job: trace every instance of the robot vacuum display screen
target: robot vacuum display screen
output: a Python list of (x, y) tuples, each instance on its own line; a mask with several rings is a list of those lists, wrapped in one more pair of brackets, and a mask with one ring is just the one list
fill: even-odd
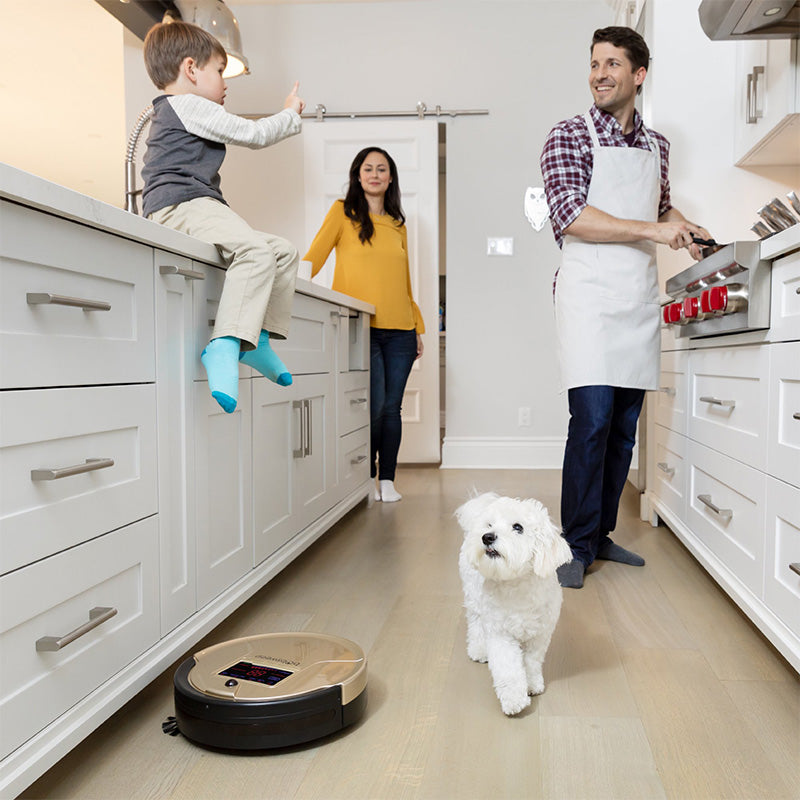
[(239, 662), (220, 672), (219, 675), (266, 684), (272, 686), (294, 673), (288, 671), (267, 666), (259, 665), (244, 661)]

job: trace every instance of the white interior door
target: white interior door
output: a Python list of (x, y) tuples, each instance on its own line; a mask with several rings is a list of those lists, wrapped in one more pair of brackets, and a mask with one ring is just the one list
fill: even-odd
[[(412, 290), (426, 325), (426, 332), (423, 336), (424, 356), (415, 362), (406, 389), (402, 406), (403, 436), (399, 457), (400, 463), (438, 463), (440, 459), (439, 421), (438, 264), (439, 219), (438, 210), (438, 123), (432, 120), (394, 121), (328, 121), (303, 124), (306, 238), (310, 244), (332, 203), (345, 195), (350, 167), (354, 156), (365, 146), (378, 146), (389, 152), (397, 165), (408, 234), (409, 258)], [(314, 280), (327, 287), (331, 286), (335, 261), (334, 253)]]

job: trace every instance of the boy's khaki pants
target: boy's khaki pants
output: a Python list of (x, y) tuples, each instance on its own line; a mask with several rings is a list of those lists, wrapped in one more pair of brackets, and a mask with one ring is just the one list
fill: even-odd
[(215, 245), (228, 265), (212, 338), (231, 336), (240, 339), (243, 351), (257, 347), (261, 329), (268, 331), (272, 337), (284, 339), (288, 333), (299, 255), (295, 247), (285, 239), (256, 231), (226, 205), (212, 198), (202, 197), (163, 208), (149, 215), (151, 219), (168, 227)]

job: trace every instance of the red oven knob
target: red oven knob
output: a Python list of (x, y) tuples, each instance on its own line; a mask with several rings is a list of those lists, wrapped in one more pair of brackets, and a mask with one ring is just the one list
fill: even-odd
[(726, 286), (719, 286), (703, 291), (701, 297), (701, 307), (702, 311), (708, 314), (720, 315), (725, 313), (727, 306), (727, 299), (728, 291)]
[(692, 321), (699, 319), (699, 305), (697, 297), (686, 297), (683, 302), (683, 313), (685, 320)]
[(665, 323), (670, 324), (682, 323), (682, 303), (672, 303), (664, 307), (663, 316)]

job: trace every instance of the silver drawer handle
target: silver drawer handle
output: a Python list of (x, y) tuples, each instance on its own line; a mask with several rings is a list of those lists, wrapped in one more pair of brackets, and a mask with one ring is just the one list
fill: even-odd
[(669, 477), (673, 477), (675, 473), (675, 469), (668, 466), (668, 464), (664, 462), (657, 463), (657, 467)]
[(360, 454), (357, 458), (353, 459), (350, 460), (351, 465), (357, 465), (362, 463), (367, 460), (368, 456), (364, 454)]
[(366, 404), (367, 402), (367, 398), (359, 398), (355, 399), (350, 399), (350, 404), (353, 405), (357, 405)]
[(702, 396), (698, 399), (702, 402), (708, 403), (713, 405), (717, 405), (728, 408), (735, 409), (736, 402), (733, 400), (722, 400), (712, 396)]
[(47, 636), (41, 638), (36, 641), (36, 650), (39, 652), (50, 652), (57, 651), (68, 645), (103, 623), (118, 613), (117, 609), (112, 607), (94, 607), (89, 612), (89, 621), (80, 626), (69, 633), (61, 637)]
[(733, 511), (730, 509), (719, 509), (711, 500), (710, 495), (698, 495), (697, 499), (717, 515), (723, 519), (728, 520), (732, 519), (733, 515)]
[(800, 563), (790, 563), (789, 566), (790, 569), (797, 574), (800, 575)]
[(159, 270), (161, 275), (179, 275), (194, 280), (204, 280), (205, 276), (202, 272), (181, 267), (174, 265), (160, 265)]
[(93, 458), (87, 460), (82, 464), (67, 467), (52, 469), (35, 469), (31, 471), (31, 481), (50, 481), (81, 474), (114, 466), (114, 460), (110, 458)]
[(50, 293), (27, 293), (26, 297), (28, 305), (48, 304), (81, 308), (86, 311), (94, 310), (111, 311), (111, 304), (103, 301), (90, 300), (86, 299), (63, 296)]
[(675, 396), (676, 394), (676, 389), (673, 387), (660, 387), (659, 391), (669, 396)]

